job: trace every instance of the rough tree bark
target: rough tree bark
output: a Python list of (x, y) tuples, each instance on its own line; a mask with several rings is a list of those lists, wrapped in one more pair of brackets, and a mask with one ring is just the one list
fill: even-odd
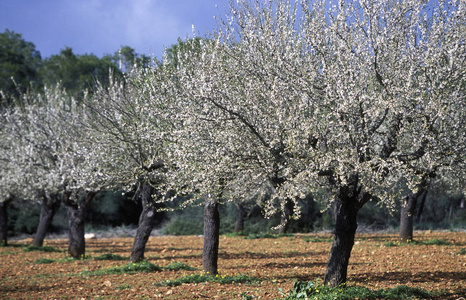
[(338, 195), (335, 200), (335, 221), (334, 238), (325, 275), (324, 284), (333, 287), (346, 283), (347, 277), (347, 271), (352, 249), (354, 242), (357, 225), (357, 214), (359, 210), (366, 202), (370, 200), (370, 195), (362, 191), (358, 184), (358, 176), (354, 175), (348, 180), (349, 184), (340, 188)]
[(53, 218), (55, 214), (59, 208), (60, 204), (60, 200), (58, 194), (47, 195), (44, 193), (41, 197), (41, 203), (42, 201), (41, 210), (39, 224), (32, 245), (38, 247), (42, 247), (46, 235), (52, 222)]
[(426, 193), (425, 189), (419, 188), (416, 193), (412, 193), (405, 197), (402, 202), (400, 213), (400, 226), (399, 237), (401, 242), (407, 242), (413, 240), (413, 221), (418, 199), (420, 199), (422, 195)]
[(416, 222), (419, 222), (421, 218), (425, 203), (427, 195), (427, 189), (419, 198), (419, 205), (416, 216)]
[(69, 244), (68, 251), (70, 256), (77, 259), (81, 259), (85, 257), (85, 230), (84, 226), (86, 213), (93, 199), (97, 193), (95, 192), (86, 192), (82, 199), (76, 199), (76, 201), (71, 200), (69, 194), (65, 196), (64, 203), (66, 207), (68, 217), (69, 227)]
[(237, 210), (236, 213), (235, 226), (234, 231), (238, 233), (238, 232), (242, 232), (244, 229), (244, 219), (246, 215), (246, 211), (244, 207), (241, 203), (237, 203), (236, 206)]
[(130, 262), (138, 262), (144, 259), (145, 246), (149, 238), (155, 224), (156, 218), (156, 207), (154, 206), (154, 202), (152, 198), (154, 192), (154, 188), (148, 183), (143, 183), (140, 188), (138, 192), (141, 200), (143, 209), (140, 215), (138, 227), (133, 246), (130, 258)]
[(287, 199), (285, 203), (283, 212), (282, 212), (279, 230), (279, 234), (284, 234), (288, 231), (289, 225), (293, 211), (293, 202), (289, 199)]
[(219, 237), (220, 218), (218, 208), (218, 201), (215, 199), (208, 199), (205, 201), (204, 212), (204, 235), (203, 258), (203, 270), (207, 273), (216, 275), (218, 273), (218, 269), (217, 265), (218, 261)]
[(1, 246), (7, 246), (8, 244), (8, 221), (7, 208), (9, 204), (13, 199), (12, 197), (0, 202), (0, 224)]

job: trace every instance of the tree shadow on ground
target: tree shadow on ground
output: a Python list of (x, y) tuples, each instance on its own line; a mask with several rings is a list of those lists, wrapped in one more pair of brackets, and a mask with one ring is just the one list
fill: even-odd
[(286, 253), (282, 252), (271, 252), (267, 253), (261, 252), (256, 252), (244, 251), (246, 252), (237, 253), (219, 252), (219, 258), (224, 259), (264, 259), (283, 258), (306, 257), (310, 257), (322, 255), (328, 255), (328, 252), (324, 251), (318, 252), (313, 252), (311, 251), (307, 252), (303, 252), (295, 251)]
[(365, 282), (369, 281), (374, 282), (393, 281), (402, 284), (411, 283), (434, 282), (441, 282), (445, 280), (466, 280), (466, 272), (436, 272), (421, 272), (417, 273), (407, 272), (397, 272), (375, 273), (363, 273), (351, 275), (350, 277), (352, 282)]

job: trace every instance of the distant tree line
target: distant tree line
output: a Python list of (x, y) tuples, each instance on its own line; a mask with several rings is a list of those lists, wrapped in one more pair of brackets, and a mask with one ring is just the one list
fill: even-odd
[(123, 46), (114, 53), (106, 55), (100, 58), (93, 54), (75, 54), (71, 47), (66, 47), (58, 53), (47, 58), (42, 58), (40, 53), (32, 42), (28, 42), (23, 39), (21, 34), (6, 29), (0, 36), (0, 107), (7, 107), (15, 104), (14, 102), (23, 98), (20, 96), (30, 91), (40, 92), (45, 85), (49, 87), (58, 85), (66, 91), (68, 95), (78, 98), (82, 98), (84, 92), (92, 92), (97, 83), (108, 86), (110, 75), (116, 78), (121, 78), (124, 72), (129, 72), (133, 67), (149, 66), (151, 59), (146, 55), (136, 53), (134, 49), (128, 46)]

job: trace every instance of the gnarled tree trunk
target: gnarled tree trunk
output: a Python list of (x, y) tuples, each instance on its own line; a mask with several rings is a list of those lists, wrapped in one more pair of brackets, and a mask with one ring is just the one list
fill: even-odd
[(281, 220), (279, 230), (279, 234), (284, 234), (288, 231), (289, 225), (293, 211), (293, 203), (290, 199), (286, 199), (286, 200), (283, 211), (281, 216)]
[(43, 242), (51, 224), (54, 216), (60, 205), (60, 200), (58, 194), (53, 194), (49, 195), (43, 194), (41, 198), (42, 205), (41, 206), (41, 210), (39, 224), (32, 245), (38, 247), (43, 246)]
[(12, 197), (0, 202), (0, 224), (1, 246), (7, 246), (8, 244), (8, 221), (7, 208), (9, 204), (13, 199)]
[(206, 199), (204, 209), (204, 235), (203, 258), (203, 270), (207, 273), (216, 275), (218, 273), (218, 269), (217, 265), (218, 261), (219, 237), (220, 220), (218, 208), (218, 203), (216, 199)]
[(427, 195), (427, 190), (425, 190), (425, 192), (421, 194), (421, 195), (418, 200), (420, 201), (416, 216), (416, 222), (419, 222), (421, 218), (425, 203)]
[(426, 195), (426, 191), (421, 187), (417, 192), (409, 195), (404, 198), (401, 206), (400, 215), (400, 228), (399, 235), (400, 241), (405, 242), (411, 241), (413, 238), (413, 221), (418, 199)]
[(335, 201), (335, 223), (334, 238), (325, 275), (324, 284), (333, 287), (346, 283), (347, 277), (347, 271), (353, 245), (357, 228), (357, 214), (359, 210), (366, 202), (370, 200), (370, 195), (362, 191), (361, 187), (358, 186), (358, 176), (353, 174), (348, 181), (348, 185), (341, 187), (338, 195)]
[(65, 196), (64, 203), (66, 207), (68, 217), (69, 227), (69, 244), (68, 251), (70, 256), (77, 259), (81, 259), (85, 257), (85, 227), (84, 229), (86, 212), (90, 206), (92, 200), (97, 193), (95, 192), (88, 192), (80, 199), (75, 199), (75, 201), (69, 199), (69, 195)]
[(152, 186), (147, 183), (143, 183), (139, 191), (138, 192), (141, 199), (143, 209), (140, 216), (139, 221), (138, 227), (133, 246), (130, 258), (130, 262), (137, 262), (143, 260), (144, 258), (145, 247), (148, 240), (155, 224), (156, 218), (156, 209), (152, 197), (154, 190)]

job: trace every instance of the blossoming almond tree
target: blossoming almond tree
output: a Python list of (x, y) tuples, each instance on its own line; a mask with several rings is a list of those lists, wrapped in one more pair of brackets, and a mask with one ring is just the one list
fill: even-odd
[[(42, 203), (46, 210), (52, 210), (58, 197), (62, 198), (67, 210), (70, 228), (69, 245), (69, 252), (71, 256), (78, 258), (83, 257), (85, 253), (84, 228), (85, 213), (99, 186), (89, 182), (86, 186), (77, 186), (77, 170), (86, 164), (86, 144), (88, 131), (84, 129), (85, 116), (82, 112), (83, 108), (78, 105), (60, 88), (46, 89), (43, 94), (35, 93), (25, 96), (30, 97), (33, 101), (24, 101), (24, 106), (15, 108), (6, 116), (8, 128), (9, 163), (14, 171), (10, 173), (9, 180), (23, 182), (19, 195), (27, 199), (33, 199), (42, 198)], [(42, 244), (46, 231), (47, 224), (50, 224), (53, 214), (53, 210), (51, 214), (41, 214), (41, 220), (34, 243), (38, 245)], [(52, 198), (50, 202), (48, 198)]]
[(19, 194), (22, 178), (23, 177), (15, 178), (14, 165), (10, 155), (13, 151), (9, 142), (11, 137), (8, 128), (8, 116), (10, 112), (8, 109), (3, 111), (0, 117), (0, 233), (1, 245), (6, 246), (8, 243), (8, 222), (7, 207), (14, 199), (15, 195)]
[(93, 138), (93, 147), (90, 151), (91, 168), (81, 170), (81, 179), (86, 180), (98, 174), (100, 180), (106, 189), (128, 191), (132, 191), (136, 188), (136, 197), (140, 198), (143, 206), (130, 260), (136, 262), (144, 258), (145, 245), (151, 233), (157, 218), (157, 209), (168, 190), (167, 174), (172, 167), (171, 159), (167, 155), (167, 148), (170, 144), (170, 134), (174, 129), (176, 123), (171, 114), (169, 92), (164, 66), (160, 65), (156, 68), (134, 69), (127, 77), (125, 81), (113, 81), (108, 88), (100, 87), (94, 92), (94, 96), (88, 100), (90, 127), (95, 134)]
[[(454, 155), (461, 151), (454, 140), (443, 136), (464, 136), (464, 127), (461, 122), (464, 118), (464, 68), (465, 64), (464, 25), (464, 1), (442, 2), (436, 5), (409, 1), (394, 3), (360, 1), (356, 3), (339, 3), (328, 15), (320, 14), (320, 23), (315, 23), (316, 18), (308, 13), (307, 29), (317, 31), (318, 25), (326, 22), (322, 34), (311, 31), (305, 34), (311, 47), (315, 47), (322, 59), (322, 79), (326, 82), (325, 99), (332, 109), (329, 119), (331, 134), (325, 136), (332, 151), (339, 156), (333, 158), (336, 162), (336, 168), (331, 168), (329, 179), (337, 182), (336, 204), (337, 216), (335, 238), (325, 279), (326, 283), (333, 285), (345, 282), (347, 261), (350, 255), (356, 223), (355, 219), (357, 211), (371, 195), (380, 195), (384, 202), (391, 206), (390, 196), (380, 192), (380, 188), (387, 188), (400, 177), (405, 177), (413, 191), (422, 176), (412, 166), (421, 161), (427, 164), (433, 164), (450, 152)], [(313, 7), (313, 12), (323, 10), (324, 6)], [(439, 62), (443, 59), (449, 62), (442, 67)]]
[[(303, 1), (300, 8), (288, 1), (240, 1), (231, 4), (232, 10), (217, 32), (215, 47), (209, 46), (198, 55), (181, 60), (178, 76), (185, 92), (183, 97), (193, 136), (209, 136), (192, 146), (209, 166), (208, 170), (193, 174), (193, 178), (203, 177), (203, 182), (212, 187), (212, 178), (224, 178), (225, 174), (236, 174), (231, 178), (241, 178), (242, 186), (271, 184), (280, 196), (282, 206), (289, 200), (324, 183), (332, 197), (327, 201), (335, 206), (336, 222), (333, 243), (324, 283), (334, 286), (346, 282), (347, 269), (357, 226), (357, 212), (375, 195), (388, 207), (393, 209), (397, 183), (402, 177), (414, 190), (421, 176), (412, 166), (420, 161), (434, 162), (448, 153), (457, 153), (458, 149), (452, 139), (437, 140), (452, 131), (455, 136), (465, 136), (461, 122), (464, 118), (464, 29), (464, 1), (436, 4), (413, 1), (392, 2), (374, 1)], [(449, 62), (439, 71), (437, 61), (442, 58)]]
[[(28, 104), (16, 107), (5, 110), (2, 115), (2, 160), (1, 158), (2, 166), (1, 190), (4, 195), (2, 199), (24, 198), (42, 201), (42, 206), (40, 222), (33, 244), (37, 246), (41, 246), (46, 233), (47, 228), (52, 219), (52, 214), (45, 214), (43, 213), (51, 211), (52, 206), (46, 205), (50, 202), (55, 202), (55, 197), (46, 197), (45, 190), (37, 186), (38, 180), (32, 173), (38, 170), (39, 162), (31, 165), (34, 160), (32, 156), (41, 149), (43, 150), (47, 146), (37, 144), (36, 149), (38, 150), (31, 149), (32, 142), (34, 134), (28, 131), (31, 129), (29, 118), (27, 116)], [(29, 99), (24, 99), (27, 104)], [(26, 98), (29, 95), (22, 95)], [(7, 204), (8, 200), (3, 203)], [(47, 198), (51, 201), (46, 201)]]
[[(180, 93), (178, 101), (179, 105), (178, 118), (184, 122), (176, 137), (176, 142), (172, 149), (178, 167), (176, 175), (180, 181), (189, 186), (200, 195), (204, 195), (204, 240), (203, 265), (206, 272), (217, 273), (218, 241), (218, 205), (223, 201), (250, 198), (251, 193), (258, 192), (272, 186), (280, 185), (282, 180), (279, 175), (280, 146), (278, 142), (266, 140), (263, 132), (255, 132), (255, 121), (261, 122), (261, 115), (247, 115), (242, 112), (236, 112), (231, 109), (236, 101), (245, 101), (237, 79), (245, 77), (240, 69), (227, 69), (237, 63), (233, 60), (218, 61), (218, 65), (211, 62), (219, 50), (215, 47), (223, 47), (210, 40), (192, 40), (186, 42), (192, 50), (180, 54), (178, 58), (178, 70), (177, 77)], [(233, 93), (230, 98), (217, 97), (211, 90), (213, 85), (226, 94)], [(271, 170), (270, 177), (258, 176), (257, 170), (264, 168), (276, 169)], [(276, 115), (273, 111), (275, 107), (264, 107), (264, 110), (270, 109), (270, 115)], [(246, 130), (238, 132), (234, 130), (239, 126)], [(226, 78), (228, 72), (232, 72), (230, 78)], [(236, 70), (241, 71), (235, 75)], [(256, 92), (251, 90), (251, 95)]]

